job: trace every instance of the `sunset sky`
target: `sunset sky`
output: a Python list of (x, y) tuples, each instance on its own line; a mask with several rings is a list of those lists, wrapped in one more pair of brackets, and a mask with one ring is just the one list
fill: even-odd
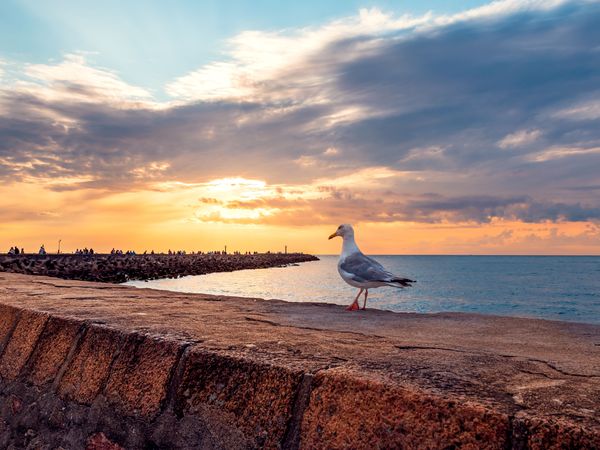
[(20, 0), (2, 0), (0, 10), (0, 252), (15, 244), (34, 251), (43, 243), (52, 252), (61, 238), (64, 251), (86, 246), (103, 252), (115, 247), (140, 251), (176, 249), (284, 250), (336, 254), (341, 242), (326, 238), (341, 223), (354, 223), (362, 250), (376, 254), (600, 254), (600, 2), (551, 0), (463, 1), (240, 1), (130, 1)]

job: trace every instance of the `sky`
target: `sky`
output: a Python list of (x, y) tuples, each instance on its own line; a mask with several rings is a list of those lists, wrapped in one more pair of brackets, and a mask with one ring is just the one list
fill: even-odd
[(415, 1), (236, 1), (116, 2), (4, 0), (0, 6), (0, 252), (15, 244), (33, 251), (43, 242), (51, 252), (61, 238), (64, 251), (87, 246), (103, 252), (115, 247), (140, 251), (178, 249), (281, 250), (336, 254), (341, 243), (326, 238), (341, 223), (353, 223), (362, 250), (376, 254), (600, 254), (600, 26), (600, 2), (591, 0)]

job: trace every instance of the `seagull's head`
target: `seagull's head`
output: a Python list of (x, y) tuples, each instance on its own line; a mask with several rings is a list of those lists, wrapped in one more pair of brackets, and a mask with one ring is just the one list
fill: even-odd
[(336, 231), (329, 236), (329, 239), (331, 239), (338, 236), (343, 238), (353, 236), (354, 232), (353, 227), (349, 224), (343, 224), (338, 227)]

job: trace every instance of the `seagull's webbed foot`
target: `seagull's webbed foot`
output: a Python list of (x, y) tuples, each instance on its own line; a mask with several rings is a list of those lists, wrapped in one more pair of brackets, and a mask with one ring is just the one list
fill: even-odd
[(360, 309), (357, 300), (347, 307), (346, 308), (347, 311), (355, 311)]
[(364, 289), (361, 288), (359, 292), (355, 298), (352, 304), (345, 309), (348, 311), (355, 311), (360, 309), (359, 307), (358, 300)]

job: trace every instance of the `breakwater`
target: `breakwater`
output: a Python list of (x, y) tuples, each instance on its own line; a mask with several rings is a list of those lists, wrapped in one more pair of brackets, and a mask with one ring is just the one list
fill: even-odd
[(0, 255), (0, 271), (25, 274), (50, 276), (66, 279), (118, 283), (122, 283), (131, 280), (143, 280), (163, 278), (172, 278), (190, 275), (201, 275), (214, 272), (225, 272), (246, 269), (266, 268), (317, 260), (316, 256), (300, 253), (263, 253), (259, 254), (200, 254), (178, 255), (157, 254), (137, 255), (108, 255), (104, 254), (86, 255), (63, 254), (57, 255)]
[(374, 310), (348, 315), (340, 305), (302, 304), (137, 289), (121, 286), (2, 273), (0, 277), (0, 448), (128, 449), (263, 448), (461, 448), (520, 449), (597, 448), (600, 444), (600, 326), (465, 314), (400, 314)]

